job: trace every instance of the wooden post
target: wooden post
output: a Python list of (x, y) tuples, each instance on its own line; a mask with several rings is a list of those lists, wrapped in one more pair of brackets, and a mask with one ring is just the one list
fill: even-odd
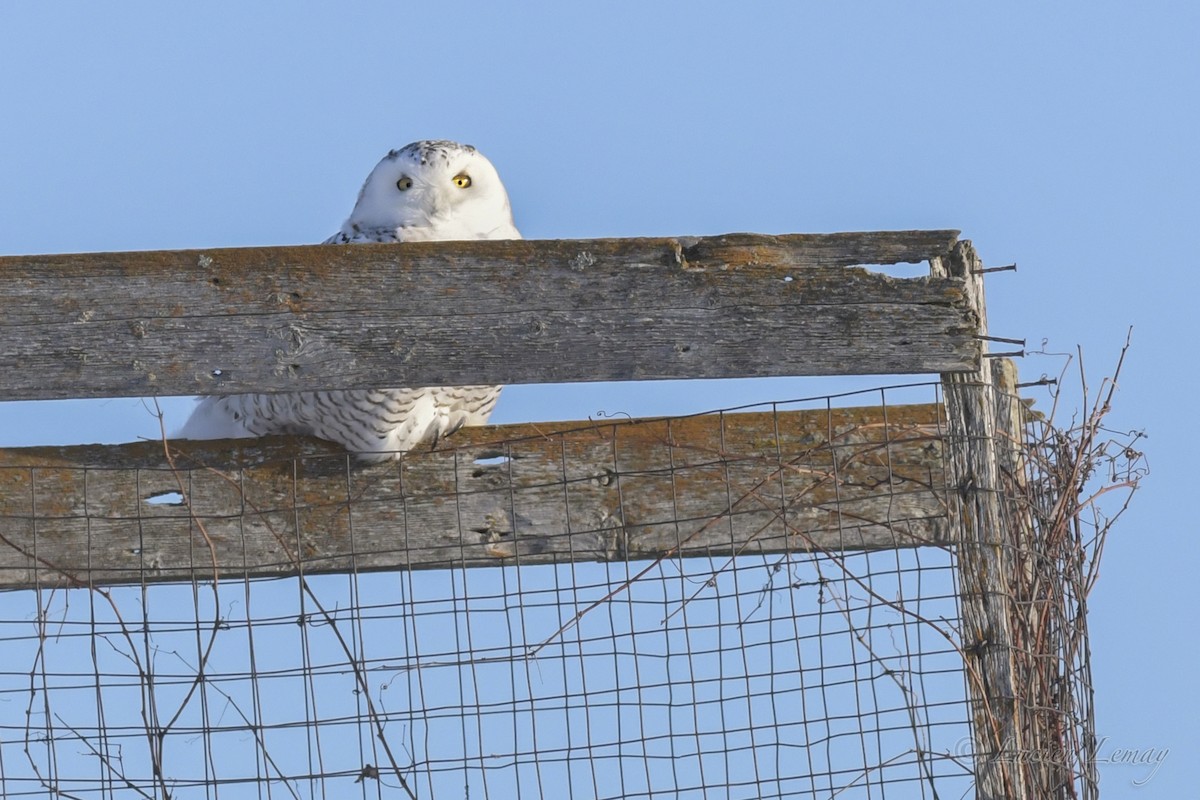
[[(1028, 787), (1029, 750), (1022, 724), (1021, 695), (1017, 688), (1012, 623), (1016, 603), (1011, 591), (1017, 560), (1010, 551), (1009, 512), (1000, 469), (1001, 454), (1020, 438), (1011, 413), (1000, 413), (1000, 392), (990, 358), (983, 358), (976, 372), (942, 374), (947, 422), (947, 449), (953, 530), (961, 537), (956, 546), (962, 616), (962, 643), (973, 717), (973, 752), (978, 800), (1035, 800)], [(930, 262), (934, 274), (964, 278), (969, 299), (978, 316), (978, 333), (988, 334), (981, 263), (969, 240), (956, 244), (949, 257)]]

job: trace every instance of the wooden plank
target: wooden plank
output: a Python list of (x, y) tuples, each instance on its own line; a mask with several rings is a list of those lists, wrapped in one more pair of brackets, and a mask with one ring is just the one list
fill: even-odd
[[(163, 443), (0, 450), (0, 588), (189, 580), (198, 577), (277, 576), (307, 573), (672, 557), (907, 547), (948, 542), (938, 405), (717, 415), (625, 422), (533, 424), (466, 429), (453, 436), (455, 448), (410, 454), (399, 464), (362, 467), (324, 443), (284, 438), (225, 442), (172, 442), (176, 470), (165, 460)], [(148, 498), (167, 498), (182, 485), (192, 505), (151, 504)]]
[[(1029, 777), (1037, 762), (1057, 754), (1030, 750), (1022, 720), (1022, 704), (1033, 701), (1020, 695), (1016, 683), (1014, 631), (1015, 587), (1019, 586), (1008, 527), (1015, 500), (1004, 495), (1000, 469), (1001, 460), (1008, 457), (1021, 432), (1012, 428), (1012, 413), (1000, 414), (1002, 388), (997, 385), (997, 372), (987, 361), (975, 372), (942, 375), (947, 419), (946, 454), (954, 501), (951, 506), (956, 536), (962, 624), (962, 646), (973, 720), (973, 762), (976, 780), (976, 797), (982, 800), (1019, 800), (1056, 794), (1058, 786), (1047, 795), (1032, 791)], [(987, 325), (981, 262), (970, 242), (960, 242), (948, 258), (932, 262), (933, 271), (965, 278), (971, 302), (978, 311), (982, 333), (986, 334)]]
[(12, 257), (0, 259), (0, 369), (6, 375), (0, 399), (201, 394), (394, 386), (740, 377), (783, 375), (932, 373), (973, 369), (978, 365), (977, 323), (959, 277), (894, 278), (856, 265), (923, 261), (949, 253), (957, 231), (817, 235), (688, 237), (652, 239), (415, 243), (345, 247), (319, 246)]

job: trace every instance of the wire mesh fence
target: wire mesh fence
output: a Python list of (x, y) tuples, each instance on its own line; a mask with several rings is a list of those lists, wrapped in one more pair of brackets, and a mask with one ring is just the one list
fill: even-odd
[[(979, 637), (963, 627), (963, 574), (954, 537), (964, 514), (947, 472), (950, 447), (939, 384), (932, 383), (685, 418), (540, 427), (536, 433), (468, 432), (454, 448), (410, 454), (395, 465), (364, 468), (324, 451), (289, 459), (251, 458), (239, 469), (214, 470), (179, 452), (154, 465), (141, 450), (125, 464), (71, 465), (33, 453), (4, 461), (0, 574), (11, 590), (0, 594), (0, 792), (6, 797), (873, 798), (894, 790), (915, 798), (972, 796), (980, 754), (978, 680), (968, 664)], [(1114, 454), (1074, 430), (1060, 431), (1011, 404), (1023, 416), (1021, 442), (998, 442), (1009, 458), (1002, 491), (1014, 499), (1011, 596), (1021, 634), (1013, 640), (1014, 700), (1033, 720), (1012, 767), (1021, 775), (1054, 751), (1041, 782), (1059, 781), (1055, 796), (1095, 796), (1084, 602), (1108, 519), (1083, 528), (1077, 496), (1080, 454)], [(1140, 455), (1130, 449), (1114, 456), (1130, 469)]]

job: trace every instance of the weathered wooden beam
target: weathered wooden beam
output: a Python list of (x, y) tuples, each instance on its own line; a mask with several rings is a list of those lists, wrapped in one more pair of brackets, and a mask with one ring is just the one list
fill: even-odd
[[(410, 454), (400, 463), (365, 467), (323, 443), (283, 438), (229, 442), (170, 442), (174, 466), (165, 457), (163, 443), (0, 450), (0, 588), (168, 581), (328, 572), (748, 554), (944, 545), (948, 540), (938, 405), (714, 415), (628, 422), (531, 424), (460, 430), (452, 439), (453, 448)], [(154, 503), (181, 491), (189, 504)]]
[(945, 256), (958, 236), (952, 231), (765, 236), (745, 234), (651, 239), (409, 243), (396, 245), (322, 246), (9, 257), (0, 259), (0, 370), (5, 374), (0, 400), (406, 386), (772, 376), (777, 375), (938, 373), (978, 367), (977, 319), (965, 299), (962, 277), (895, 278), (857, 265), (917, 262)]
[[(1014, 590), (1019, 585), (1009, 526), (1014, 524), (1015, 499), (1004, 495), (1000, 466), (1021, 439), (1021, 431), (1011, 412), (1000, 414), (1002, 392), (1015, 393), (1015, 385), (1000, 386), (990, 361), (973, 372), (942, 375), (947, 420), (945, 448), (952, 502), (962, 618), (962, 647), (973, 721), (973, 757), (977, 797), (981, 800), (1015, 800), (1056, 796), (1062, 786), (1046, 792), (1033, 790), (1032, 771), (1042, 769), (1037, 763), (1062, 754), (1031, 750), (1022, 720), (1024, 698), (1015, 678), (1014, 612), (1019, 600)], [(948, 257), (931, 262), (934, 273), (965, 278), (971, 304), (977, 309), (982, 335), (987, 331), (982, 264), (970, 242), (959, 242)]]

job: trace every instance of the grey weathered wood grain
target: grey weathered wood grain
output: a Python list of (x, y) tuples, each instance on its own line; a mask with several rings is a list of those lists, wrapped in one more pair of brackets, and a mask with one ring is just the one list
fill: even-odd
[(0, 368), (5, 374), (0, 399), (195, 394), (391, 386), (830, 374), (927, 373), (974, 369), (978, 364), (977, 319), (965, 299), (962, 277), (897, 278), (856, 266), (922, 261), (947, 255), (957, 231), (812, 235), (691, 237), (655, 239), (421, 243), (343, 247), (322, 246), (9, 257), (0, 260)]
[[(996, 382), (997, 372), (988, 361), (974, 372), (943, 375), (946, 412), (948, 483), (956, 489), (951, 494), (960, 589), (964, 661), (973, 722), (973, 761), (976, 779), (976, 796), (982, 800), (1020, 800), (1057, 794), (1061, 787), (1056, 787), (1047, 794), (1033, 790), (1029, 776), (1038, 761), (1062, 754), (1031, 750), (1022, 720), (1022, 705), (1039, 701), (1025, 693), (1034, 687), (1017, 685), (1014, 666), (1017, 644), (1014, 637), (1016, 570), (1010, 540), (1013, 498), (1005, 496), (1000, 471), (1001, 460), (1021, 437), (1010, 413), (999, 414), (1001, 389)], [(970, 242), (959, 242), (949, 257), (931, 262), (934, 272), (965, 278), (971, 304), (978, 310), (982, 334), (987, 332), (984, 284), (978, 270), (983, 266)]]
[[(938, 405), (721, 415), (612, 423), (560, 423), (465, 429), (453, 437), (454, 448), (411, 454), (400, 464), (362, 467), (324, 443), (280, 438), (231, 443), (171, 442), (176, 470), (165, 460), (162, 443), (0, 450), (0, 588), (182, 580), (219, 574), (222, 578), (372, 570), (765, 553), (818, 549), (855, 550), (946, 544), (948, 537)], [(177, 491), (181, 479), (191, 505), (150, 504), (146, 499)]]

